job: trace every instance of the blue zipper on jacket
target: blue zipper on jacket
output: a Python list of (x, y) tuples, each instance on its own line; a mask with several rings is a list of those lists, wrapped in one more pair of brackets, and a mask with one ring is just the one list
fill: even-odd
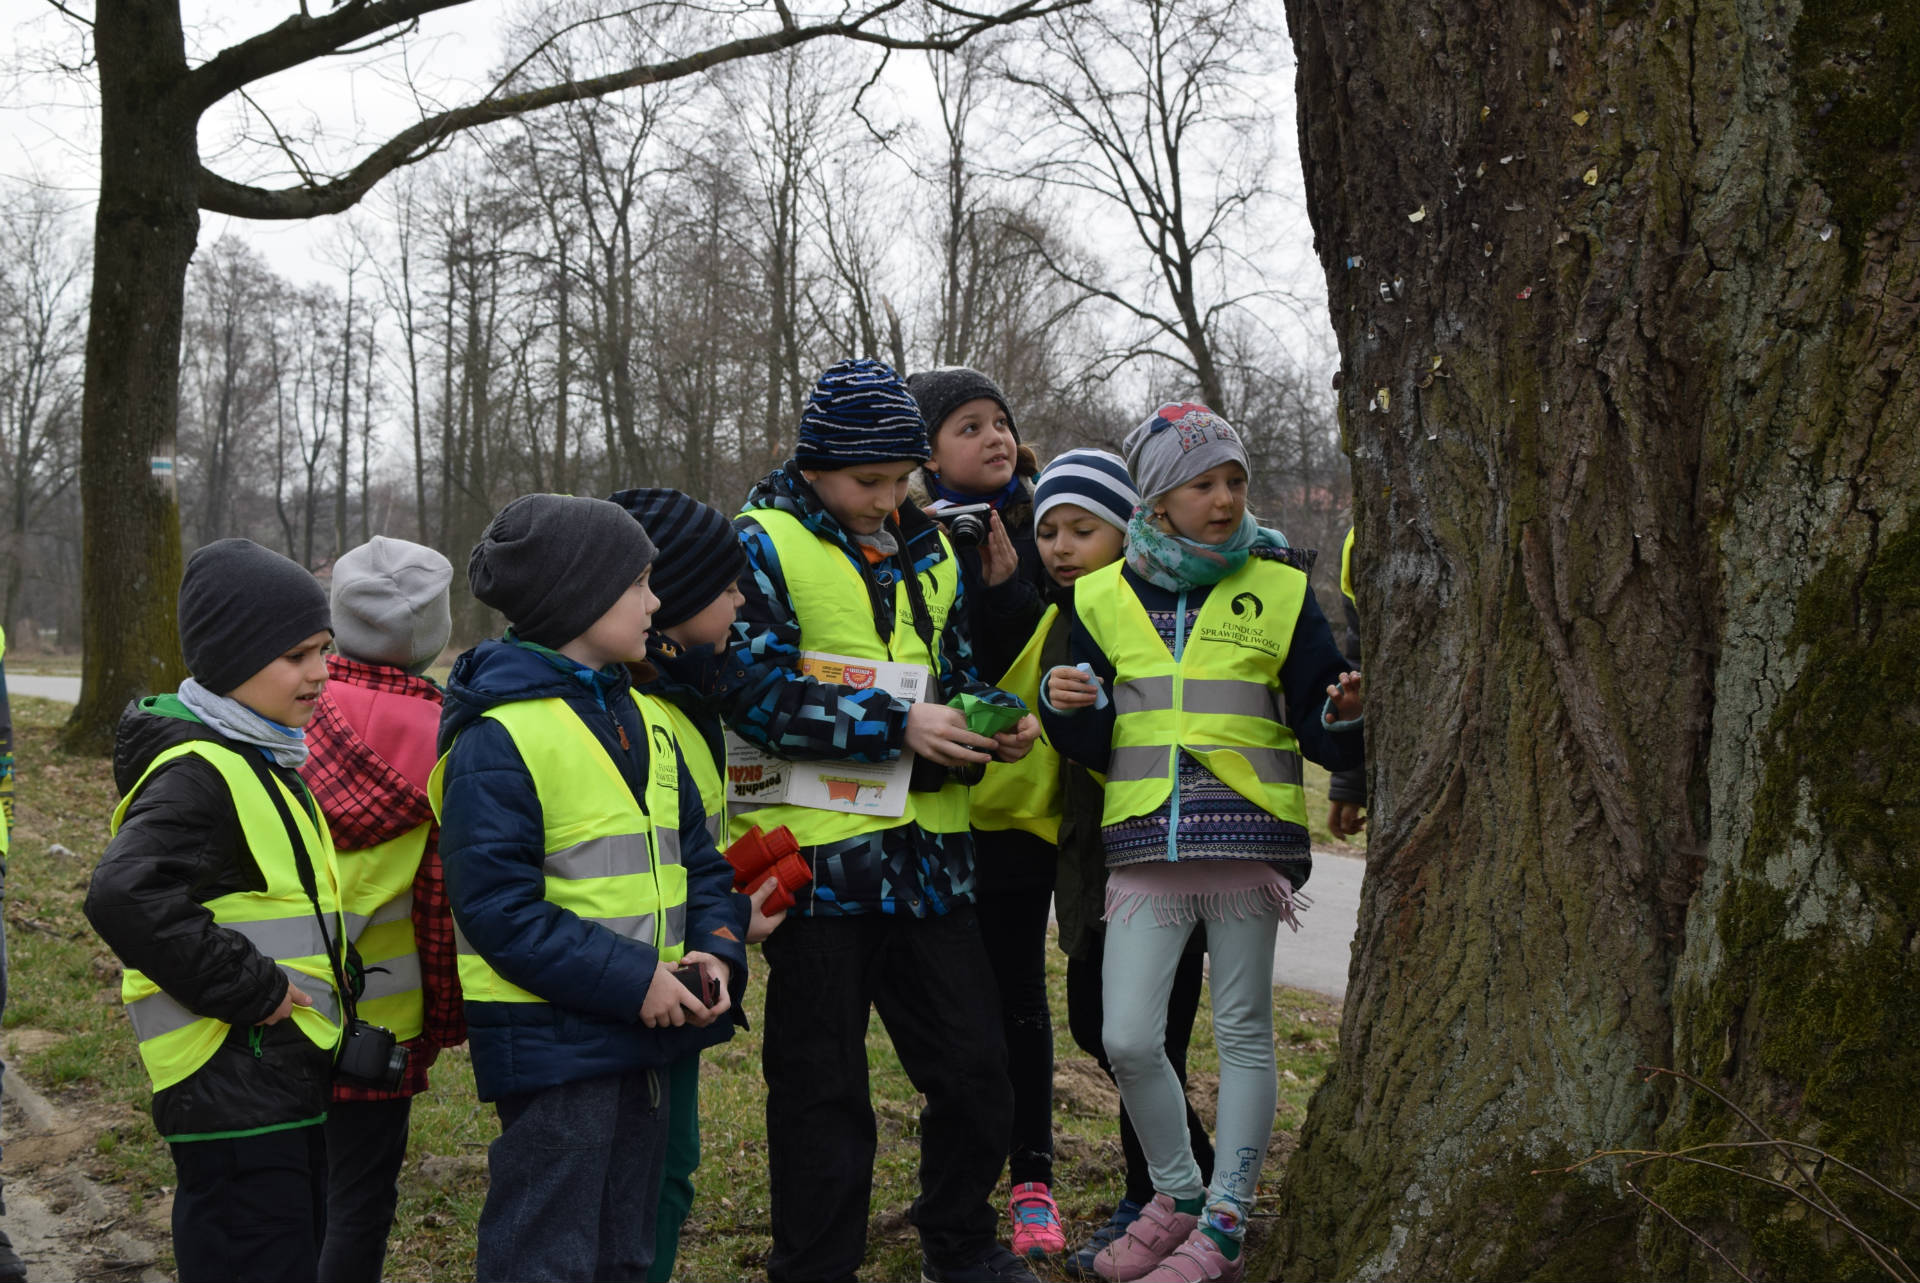
[(1170, 772), (1171, 782), (1167, 858), (1169, 862), (1177, 861), (1177, 831), (1180, 818), (1179, 753), (1178, 730), (1180, 711), (1183, 705), (1183, 676), (1181, 667), (1185, 638), (1185, 611), (1186, 591), (1184, 587), (1177, 592), (1175, 620), (1176, 631), (1173, 652), (1176, 668), (1173, 677), (1173, 708), (1175, 719), (1175, 734), (1170, 745)]

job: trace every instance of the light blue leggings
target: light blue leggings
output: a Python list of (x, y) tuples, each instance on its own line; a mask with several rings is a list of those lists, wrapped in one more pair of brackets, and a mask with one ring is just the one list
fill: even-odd
[(1272, 973), (1278, 917), (1274, 914), (1206, 922), (1214, 1035), (1220, 1067), (1213, 1184), (1206, 1189), (1189, 1141), (1184, 1093), (1164, 1050), (1167, 1003), (1176, 969), (1194, 923), (1159, 926), (1150, 907), (1143, 906), (1127, 921), (1108, 922), (1103, 962), (1104, 1046), (1147, 1159), (1155, 1191), (1180, 1200), (1206, 1195), (1208, 1210), (1231, 1211), (1241, 1223), (1252, 1206), (1276, 1112), (1276, 1067), (1272, 1035)]

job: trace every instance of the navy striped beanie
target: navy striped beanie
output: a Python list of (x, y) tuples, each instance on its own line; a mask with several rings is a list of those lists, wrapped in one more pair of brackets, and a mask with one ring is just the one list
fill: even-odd
[(652, 618), (654, 631), (669, 628), (696, 616), (737, 581), (748, 570), (743, 546), (726, 515), (680, 491), (667, 488), (639, 488), (617, 492), (609, 498), (634, 516), (658, 549), (649, 584), (660, 603)]
[(870, 357), (839, 362), (822, 373), (810, 393), (800, 421), (794, 464), (803, 469), (832, 471), (862, 464), (909, 460), (921, 463), (930, 456), (927, 430), (916, 401), (892, 367)]
[(1035, 486), (1034, 519), (1037, 524), (1051, 508), (1062, 504), (1075, 504), (1125, 532), (1139, 497), (1125, 463), (1119, 456), (1104, 450), (1085, 448), (1067, 451), (1053, 459), (1040, 473)]

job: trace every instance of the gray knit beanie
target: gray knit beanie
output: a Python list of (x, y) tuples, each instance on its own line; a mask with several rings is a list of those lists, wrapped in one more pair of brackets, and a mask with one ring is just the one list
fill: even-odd
[(930, 438), (937, 436), (946, 417), (962, 405), (976, 399), (990, 399), (999, 405), (1017, 442), (1019, 437), (1017, 424), (1000, 388), (984, 373), (967, 367), (951, 366), (922, 371), (906, 378), (906, 385), (919, 407)]
[(249, 540), (229, 537), (197, 549), (188, 560), (179, 588), (177, 620), (182, 650), (191, 675), (215, 695), (226, 695), (302, 641), (331, 627), (328, 597), (311, 574), (297, 563)]
[(336, 648), (343, 656), (368, 663), (396, 667), (417, 675), (429, 668), (448, 643), (451, 630), (449, 592), (452, 570), (449, 560), (435, 549), (400, 539), (378, 536), (344, 554), (335, 563), (331, 592)]
[(472, 592), (479, 601), (502, 612), (521, 639), (551, 647), (562, 646), (583, 634), (629, 589), (654, 560), (657, 550), (639, 523), (622, 507), (603, 499), (534, 493), (512, 501), (495, 516), (470, 556), (468, 573)]
[(1251, 474), (1247, 453), (1236, 432), (1226, 421), (1199, 403), (1171, 403), (1162, 405), (1123, 440), (1123, 452), (1143, 503), (1149, 503), (1222, 463), (1237, 462)]

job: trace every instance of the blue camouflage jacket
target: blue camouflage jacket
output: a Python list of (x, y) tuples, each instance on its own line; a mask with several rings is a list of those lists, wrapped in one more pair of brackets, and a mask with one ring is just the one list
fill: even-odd
[[(802, 635), (774, 544), (754, 517), (755, 510), (778, 509), (794, 515), (811, 531), (841, 546), (866, 581), (876, 630), (885, 640), (895, 621), (893, 578), (904, 555), (916, 576), (947, 557), (935, 524), (909, 502), (898, 513), (903, 552), (877, 566), (871, 565), (798, 471), (785, 466), (754, 486), (736, 520), (750, 567), (739, 583), (746, 599), (737, 616), (730, 658), (720, 675), (720, 699), (729, 727), (748, 741), (787, 759), (877, 762), (893, 760), (903, 748), (909, 705), (881, 691), (822, 684), (798, 671)], [(808, 849), (816, 876), (810, 893), (801, 896), (795, 912), (822, 916), (881, 912), (928, 917), (973, 900), (974, 852), (970, 833), (932, 834), (911, 824)], [(967, 631), (963, 588), (940, 638), (937, 690), (942, 701), (967, 692), (995, 702), (1018, 705), (1017, 699), (979, 680)], [(915, 764), (914, 789), (938, 789), (946, 770), (923, 760)]]

